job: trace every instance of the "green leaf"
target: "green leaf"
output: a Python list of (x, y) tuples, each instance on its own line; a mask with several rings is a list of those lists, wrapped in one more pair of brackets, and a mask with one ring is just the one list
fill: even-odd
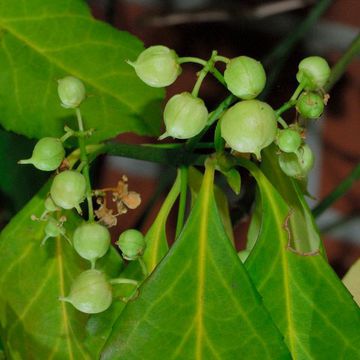
[(148, 231), (145, 237), (146, 244), (146, 248), (143, 257), (145, 263), (149, 273), (151, 273), (164, 256), (168, 250), (168, 244), (166, 234), (166, 222), (169, 215), (170, 211), (174, 204), (180, 192), (181, 179), (180, 178), (180, 173), (179, 171), (177, 177), (160, 210), (155, 220)]
[[(34, 214), (38, 217), (44, 210), (44, 199), (48, 191), (48, 184), (16, 215), (0, 235), (0, 251), (1, 255), (0, 270), (0, 334), (7, 355), (12, 359), (96, 359), (96, 352), (88, 352), (83, 343), (88, 316), (77, 311), (72, 305), (58, 300), (59, 296), (67, 296), (73, 279), (89, 266), (89, 262), (82, 260), (64, 238), (49, 239), (44, 246), (40, 247), (41, 240), (44, 236), (44, 222), (33, 221), (29, 218)], [(103, 268), (111, 276), (117, 276), (121, 266), (121, 262), (114, 252), (110, 252), (97, 264), (98, 268)], [(79, 217), (70, 212), (66, 212), (68, 220), (64, 225), (69, 236), (79, 222)], [(103, 343), (105, 338), (97, 349), (97, 354)]]
[(0, 5), (0, 66), (1, 70), (0, 83), (0, 95), (1, 123), (5, 128), (32, 138), (40, 138), (46, 136), (61, 136), (64, 124), (75, 127), (75, 118), (74, 111), (62, 108), (57, 95), (57, 80), (67, 75), (73, 75), (84, 82), (89, 96), (81, 106), (86, 126), (97, 130), (89, 141), (97, 142), (127, 131), (148, 135), (158, 135), (161, 117), (159, 105), (164, 91), (148, 87), (139, 80), (131, 66), (124, 62), (128, 59), (134, 60), (143, 49), (141, 42), (126, 32), (121, 32), (106, 24), (93, 19), (83, 0), (54, 0), (46, 2), (42, 0), (29, 0), (23, 1), (1, 0)]
[(117, 323), (110, 338), (103, 351), (102, 359), (148, 359), (230, 359), (291, 359), (279, 334), (262, 305), (261, 301), (222, 226), (213, 193), (213, 183), (214, 167), (209, 163), (200, 193), (183, 230), (174, 245), (140, 289), (140, 295), (135, 301), (128, 303)]
[[(287, 227), (289, 208), (283, 199), (264, 175), (255, 165), (245, 160), (239, 160), (243, 166), (247, 167), (256, 179), (260, 190), (263, 214), (260, 235), (250, 255), (246, 260), (245, 265), (264, 301), (266, 307), (283, 335), (294, 360), (313, 359), (356, 359), (360, 357), (360, 334), (358, 330), (360, 323), (359, 310), (346, 289), (321, 254), (310, 256), (305, 256), (290, 250), (289, 243), (289, 231), (295, 231)], [(298, 237), (309, 232), (304, 228), (310, 224), (304, 221), (302, 231), (300, 226), (295, 228), (298, 233), (290, 235)]]
[[(221, 188), (215, 185), (214, 188), (214, 193), (217, 207), (224, 227), (227, 235), (233, 244), (234, 242), (234, 238), (232, 225), (230, 216), (228, 200)], [(203, 179), (203, 174), (193, 167), (189, 167), (189, 186), (191, 191), (191, 195), (192, 207), (195, 202), (200, 190)]]

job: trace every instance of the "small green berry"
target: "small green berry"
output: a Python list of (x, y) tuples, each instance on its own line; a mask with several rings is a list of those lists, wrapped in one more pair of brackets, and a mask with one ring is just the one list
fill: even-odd
[(188, 92), (183, 92), (172, 97), (167, 103), (164, 110), (164, 119), (166, 131), (159, 139), (163, 139), (168, 136), (179, 139), (186, 139), (196, 136), (205, 126), (208, 119), (208, 111), (202, 99), (194, 96)]
[(254, 153), (260, 160), (260, 151), (274, 141), (276, 136), (277, 126), (276, 115), (272, 108), (266, 103), (256, 100), (246, 100), (239, 102), (228, 109), (221, 118), (221, 132), (222, 136), (232, 149), (244, 153)]
[(72, 76), (66, 76), (58, 81), (58, 94), (62, 104), (61, 105), (65, 108), (77, 108), (81, 103), (85, 99), (86, 93), (85, 87), (82, 81)]
[(52, 199), (56, 205), (64, 209), (69, 209), (76, 208), (80, 213), (81, 211), (79, 205), (85, 198), (86, 186), (86, 182), (84, 176), (80, 173), (76, 171), (71, 170), (67, 170), (57, 175), (56, 175), (51, 186), (50, 193)]
[(94, 267), (94, 265), (96, 260), (101, 257), (105, 255), (109, 248), (111, 239), (109, 231), (105, 226), (99, 224), (94, 222), (85, 223), (77, 227), (73, 235), (73, 246), (80, 256), (90, 261)]
[(120, 235), (118, 240), (116, 243), (119, 247), (122, 252), (124, 258), (128, 260), (135, 260), (142, 255), (145, 249), (146, 245), (144, 237), (140, 231), (134, 229), (130, 229), (125, 231)]
[(31, 158), (18, 161), (19, 164), (32, 164), (38, 169), (44, 171), (53, 171), (57, 169), (61, 164), (64, 159), (65, 155), (65, 151), (62, 143), (60, 139), (50, 137), (46, 137), (39, 140), (34, 147), (33, 152)]
[(258, 96), (265, 86), (266, 80), (266, 73), (261, 63), (255, 59), (245, 56), (240, 56), (233, 59), (227, 64), (224, 74), (224, 78), (228, 88), (233, 94), (242, 99), (252, 99)]
[(299, 148), (302, 142), (301, 136), (300, 135), (298, 131), (288, 128), (287, 129), (281, 130), (278, 131), (277, 140), (277, 144), (279, 147), (281, 151), (288, 153), (296, 152)]
[(108, 309), (112, 302), (112, 288), (109, 282), (108, 282), (104, 273), (94, 269), (93, 269), (82, 272), (74, 281), (69, 294), (66, 298), (60, 298), (61, 301), (65, 301), (71, 303), (75, 308), (84, 313), (90, 314), (94, 314), (102, 312)]
[(296, 77), (299, 83), (303, 83), (305, 85), (305, 89), (310, 90), (315, 90), (323, 88), (327, 81), (330, 75), (331, 70), (327, 62), (324, 58), (317, 56), (311, 56), (304, 59), (300, 62), (298, 67), (299, 69)]
[(311, 119), (316, 119), (320, 117), (324, 110), (324, 103), (323, 99), (319, 94), (311, 92), (305, 92), (303, 93), (302, 93), (297, 101), (297, 103), (296, 107), (298, 111), (304, 118)]
[(297, 151), (296, 153), (280, 153), (278, 160), (280, 167), (286, 175), (300, 179), (306, 177), (310, 171), (314, 164), (314, 157), (313, 153), (310, 148), (307, 144), (303, 144)]
[(178, 62), (178, 57), (175, 51), (160, 45), (152, 46), (146, 49), (142, 52), (134, 63), (129, 61), (127, 62), (134, 67), (136, 73), (140, 79), (148, 85), (154, 87), (165, 87), (171, 85), (181, 73), (181, 68)]
[(50, 196), (48, 196), (45, 201), (44, 205), (46, 210), (46, 212), (54, 212), (60, 210), (56, 205)]

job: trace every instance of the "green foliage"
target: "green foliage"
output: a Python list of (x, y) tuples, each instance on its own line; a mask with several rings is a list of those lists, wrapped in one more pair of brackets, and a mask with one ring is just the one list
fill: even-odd
[(57, 94), (57, 80), (69, 74), (82, 80), (89, 96), (81, 107), (88, 128), (93, 128), (97, 130), (89, 141), (94, 142), (109, 138), (123, 132), (130, 131), (141, 134), (158, 135), (160, 122), (159, 103), (162, 97), (163, 91), (148, 87), (139, 80), (133, 70), (125, 61), (138, 55), (143, 49), (140, 41), (127, 33), (118, 31), (105, 24), (93, 19), (83, 1), (79, 0), (59, 0), (47, 2), (36, 0), (17, 2), (10, 0), (2, 0), (0, 4), (1, 45), (0, 50), (0, 104), (1, 112), (0, 123), (7, 129), (34, 138), (49, 136), (59, 137), (65, 124), (73, 125), (72, 112), (61, 107)]
[(240, 353), (243, 359), (291, 359), (276, 328), (272, 323), (261, 301), (224, 230), (220, 220), (213, 191), (213, 180), (214, 170), (213, 165), (209, 164), (201, 190), (184, 229), (180, 236), (163, 260), (140, 289), (140, 294), (136, 301), (128, 303), (117, 322), (102, 355), (102, 359), (117, 359), (121, 358), (132, 359), (168, 359), (172, 358), (187, 359), (236, 359)]

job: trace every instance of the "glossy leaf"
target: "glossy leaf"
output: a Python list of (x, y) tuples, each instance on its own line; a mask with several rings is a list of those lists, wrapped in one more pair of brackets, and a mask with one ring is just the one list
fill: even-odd
[(163, 95), (163, 91), (149, 87), (138, 79), (132, 67), (124, 62), (128, 59), (134, 60), (143, 49), (141, 42), (126, 32), (121, 32), (106, 24), (93, 19), (84, 1), (78, 0), (54, 0), (46, 2), (42, 0), (28, 0), (24, 1), (2, 0), (0, 4), (0, 21), (1, 35), (0, 58), (0, 101), (1, 115), (0, 122), (5, 128), (30, 137), (39, 138), (46, 136), (61, 136), (64, 124), (75, 126), (75, 111), (62, 108), (57, 93), (57, 79), (71, 74), (84, 82), (89, 96), (81, 107), (87, 128), (93, 128), (97, 130), (89, 141), (94, 142), (109, 138), (123, 132), (130, 131), (140, 134), (158, 135), (161, 120), (159, 103)]
[[(217, 208), (219, 212), (221, 219), (227, 235), (230, 239), (233, 244), (234, 242), (234, 238), (232, 225), (230, 217), (229, 206), (227, 198), (223, 191), (219, 187), (215, 185), (214, 188), (214, 192)], [(191, 192), (191, 196), (192, 206), (193, 206), (198, 195), (200, 190), (203, 179), (203, 174), (193, 167), (189, 167), (189, 185)]]
[(256, 180), (260, 190), (262, 206), (262, 222), (259, 237), (245, 264), (255, 284), (263, 299), (265, 305), (283, 335), (294, 360), (317, 359), (356, 359), (360, 357), (360, 334), (358, 330), (360, 325), (359, 309), (346, 289), (321, 254), (307, 256), (290, 250), (291, 246), (289, 242), (291, 235), (299, 238), (304, 234), (310, 233), (304, 228), (310, 224), (304, 221), (302, 232), (300, 226), (296, 228), (297, 233), (293, 234), (288, 225), (289, 207), (261, 171), (250, 162), (241, 159), (242, 164), (249, 169)]
[(291, 359), (276, 328), (263, 307), (261, 301), (223, 228), (216, 206), (213, 190), (213, 166), (209, 164), (204, 179), (201, 190), (182, 233), (165, 257), (140, 289), (140, 297), (127, 305), (115, 326), (102, 355), (102, 359), (190, 359)]
[[(58, 300), (59, 296), (66, 296), (69, 292), (72, 281), (80, 272), (89, 267), (89, 262), (82, 260), (64, 238), (49, 238), (45, 245), (40, 248), (40, 243), (44, 236), (44, 222), (31, 221), (30, 217), (34, 214), (40, 216), (44, 209), (43, 203), (49, 187), (44, 187), (12, 220), (0, 235), (0, 249), (2, 261), (0, 263), (0, 332), (7, 356), (12, 359), (95, 359), (100, 348), (106, 339), (104, 339), (95, 351), (89, 352), (84, 345), (85, 327), (88, 316), (77, 311), (72, 305)], [(105, 269), (109, 276), (117, 276), (121, 266), (121, 261), (114, 251), (109, 251), (106, 256), (99, 261), (96, 267)], [(78, 217), (67, 212), (68, 221), (64, 224), (69, 236), (79, 222)]]

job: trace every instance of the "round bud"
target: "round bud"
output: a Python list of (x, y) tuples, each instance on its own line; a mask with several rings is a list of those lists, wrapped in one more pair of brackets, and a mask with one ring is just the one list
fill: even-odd
[(142, 255), (145, 249), (146, 245), (144, 237), (140, 231), (134, 229), (130, 229), (125, 231), (120, 235), (118, 240), (116, 243), (122, 252), (124, 258), (128, 260), (135, 260)]
[(167, 103), (164, 110), (164, 119), (166, 131), (159, 139), (163, 139), (168, 136), (179, 139), (188, 139), (200, 133), (207, 123), (208, 117), (208, 112), (203, 100), (187, 92), (183, 92), (172, 97)]
[(127, 62), (132, 66), (133, 66), (139, 78), (148, 85), (154, 87), (165, 87), (171, 85), (177, 78), (181, 72), (181, 68), (178, 62), (178, 57), (174, 50), (172, 50), (164, 46), (156, 45), (148, 48), (142, 52), (134, 63), (129, 61)]
[(65, 156), (65, 151), (62, 143), (60, 139), (50, 137), (46, 137), (39, 140), (34, 147), (33, 152), (31, 158), (19, 161), (18, 164), (32, 164), (38, 169), (44, 171), (52, 171), (58, 168), (61, 164)]
[(299, 83), (304, 83), (305, 89), (310, 90), (314, 90), (318, 89), (323, 88), (327, 81), (330, 75), (331, 70), (327, 62), (324, 58), (317, 56), (311, 56), (304, 59), (300, 62), (298, 67), (299, 69), (296, 77)]
[(67, 76), (62, 79), (58, 80), (58, 94), (62, 104), (63, 108), (77, 108), (85, 98), (86, 92), (84, 85), (82, 81), (72, 76)]
[(272, 108), (266, 103), (256, 100), (246, 100), (238, 103), (228, 109), (221, 118), (221, 132), (222, 136), (232, 149), (244, 153), (254, 153), (260, 160), (260, 151), (274, 141), (276, 136), (277, 126), (276, 115)]
[(240, 56), (233, 59), (227, 64), (224, 74), (224, 78), (228, 88), (233, 94), (242, 99), (252, 99), (258, 96), (260, 92), (264, 89), (266, 81), (266, 73), (261, 63), (255, 59), (245, 56)]
[(288, 153), (296, 152), (299, 148), (302, 142), (302, 140), (300, 134), (295, 130), (288, 128), (287, 129), (281, 130), (278, 131), (277, 140), (277, 144), (279, 147), (281, 151)]
[(69, 295), (64, 298), (60, 298), (60, 300), (69, 302), (77, 309), (82, 312), (89, 314), (93, 314), (102, 312), (108, 309), (112, 302), (112, 290), (111, 286), (107, 280), (105, 274), (98, 270), (92, 269), (83, 272), (73, 282)]
[(55, 237), (57, 237), (61, 235), (65, 235), (65, 230), (62, 226), (62, 223), (58, 222), (58, 221), (51, 217), (49, 217), (46, 224), (44, 229), (45, 235), (41, 243), (41, 246), (45, 245), (46, 241), (50, 238)]
[(103, 257), (108, 250), (110, 246), (111, 237), (108, 229), (104, 226), (94, 222), (85, 223), (77, 227), (73, 235), (73, 246), (80, 256), (90, 261), (94, 264), (97, 259)]
[(297, 103), (296, 107), (298, 111), (304, 118), (311, 119), (316, 119), (320, 117), (324, 110), (324, 103), (323, 99), (319, 94), (311, 92), (305, 92), (303, 93), (302, 93), (297, 101)]
[(75, 207), (79, 211), (79, 204), (83, 201), (85, 197), (86, 187), (86, 182), (84, 176), (80, 173), (76, 171), (71, 170), (67, 170), (57, 175), (56, 175), (51, 186), (50, 193), (52, 199), (56, 205), (64, 209), (71, 209)]
[(278, 158), (279, 164), (283, 172), (287, 175), (291, 177), (299, 178), (300, 179), (306, 177), (309, 172), (313, 166), (314, 162), (314, 156), (310, 148), (306, 143), (298, 149), (296, 153), (281, 153)]

